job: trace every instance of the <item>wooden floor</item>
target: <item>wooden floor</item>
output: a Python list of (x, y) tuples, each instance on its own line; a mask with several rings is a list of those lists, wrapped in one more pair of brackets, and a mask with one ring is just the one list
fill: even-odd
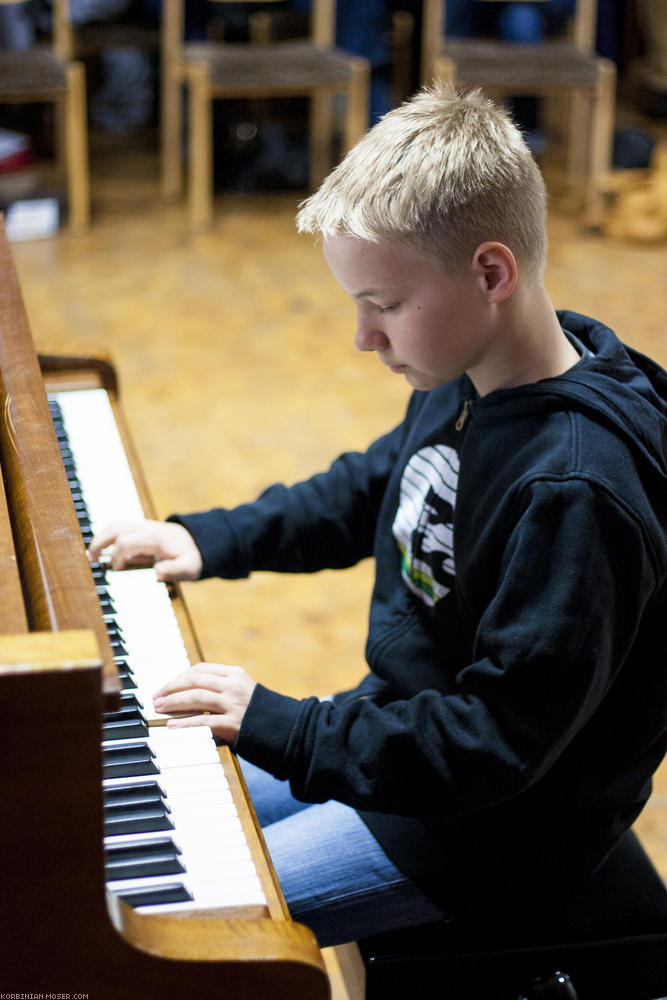
[[(293, 194), (220, 196), (214, 229), (203, 236), (189, 233), (184, 208), (160, 204), (157, 155), (149, 143), (113, 142), (98, 136), (92, 143), (93, 224), (89, 234), (76, 238), (64, 233), (47, 240), (14, 245), (15, 258), (34, 335), (39, 349), (110, 353), (120, 375), (124, 405), (159, 516), (245, 501), (277, 478), (289, 482), (321, 469), (344, 448), (361, 448), (401, 419), (409, 388), (369, 356), (355, 352), (353, 307), (336, 285), (311, 237), (298, 236), (293, 221), (298, 198)], [(228, 583), (214, 581), (188, 585), (186, 594), (207, 659), (242, 663), (256, 679), (294, 696), (320, 695), (355, 683), (364, 671), (363, 649), (372, 566), (368, 563), (346, 573), (323, 573), (307, 579), (257, 575), (251, 581)], [(551, 246), (547, 282), (554, 304), (594, 315), (616, 329), (621, 337), (667, 366), (665, 323), (666, 246), (630, 245), (580, 233), (577, 218), (561, 212), (556, 202), (550, 226)], [(637, 828), (663, 875), (667, 878), (667, 766), (662, 768), (650, 803)]]

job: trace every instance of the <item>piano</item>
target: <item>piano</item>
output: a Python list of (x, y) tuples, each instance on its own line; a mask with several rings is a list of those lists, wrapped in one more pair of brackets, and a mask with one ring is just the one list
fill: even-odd
[(150, 696), (161, 680), (202, 657), (180, 591), (159, 583), (151, 569), (116, 574), (88, 564), (85, 537), (112, 517), (152, 516), (152, 508), (121, 411), (115, 372), (107, 360), (41, 355), (35, 352), (4, 228), (0, 225), (0, 467), (0, 719), (2, 748), (0, 842), (0, 993), (77, 996), (96, 1000), (205, 1000), (325, 1000), (331, 995), (322, 956), (310, 930), (291, 921), (237, 762), (228, 748), (216, 745), (207, 727), (172, 732), (154, 710)]

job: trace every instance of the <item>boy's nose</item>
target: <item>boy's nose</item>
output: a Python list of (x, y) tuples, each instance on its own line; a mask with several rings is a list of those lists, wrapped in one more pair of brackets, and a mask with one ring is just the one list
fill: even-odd
[(381, 330), (372, 322), (358, 317), (357, 326), (355, 337), (355, 347), (360, 351), (376, 351), (385, 349), (388, 345), (388, 339), (382, 330)]

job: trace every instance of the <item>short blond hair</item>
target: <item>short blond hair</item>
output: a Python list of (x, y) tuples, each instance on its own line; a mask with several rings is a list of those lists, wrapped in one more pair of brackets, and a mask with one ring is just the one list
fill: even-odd
[(484, 96), (479, 90), (461, 93), (438, 83), (420, 91), (406, 103), (388, 113), (366, 134), (324, 181), (318, 191), (300, 204), (296, 220), (299, 231), (329, 236), (350, 235), (372, 242), (405, 241), (455, 272), (467, 265), (478, 245), (489, 240), (503, 242), (528, 269), (543, 269), (546, 257), (546, 193), (542, 176), (520, 132), (505, 110)]

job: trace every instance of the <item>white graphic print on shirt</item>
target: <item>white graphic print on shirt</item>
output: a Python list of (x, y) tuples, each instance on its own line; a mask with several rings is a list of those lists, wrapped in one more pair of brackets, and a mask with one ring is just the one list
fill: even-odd
[(413, 455), (405, 469), (401, 482), (399, 506), (393, 525), (393, 534), (402, 554), (402, 575), (409, 588), (427, 604), (432, 606), (449, 593), (455, 572), (453, 553), (453, 522), (459, 471), (459, 459), (455, 450), (445, 445), (437, 445), (424, 448)]

